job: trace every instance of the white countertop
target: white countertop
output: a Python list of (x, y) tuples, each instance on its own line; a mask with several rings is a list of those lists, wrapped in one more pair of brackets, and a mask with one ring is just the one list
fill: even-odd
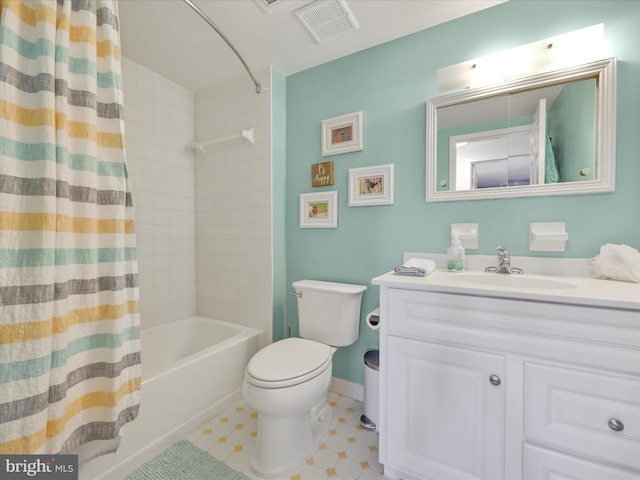
[(469, 282), (471, 276), (505, 275), (472, 270), (461, 272), (454, 272), (438, 269), (424, 277), (403, 276), (390, 272), (372, 279), (372, 284), (393, 288), (399, 288), (423, 291), (525, 300), (549, 302), (598, 307), (636, 310), (640, 311), (640, 284), (578, 276), (523, 274), (522, 277), (554, 282), (565, 282), (571, 284), (571, 288), (531, 288), (477, 284)]

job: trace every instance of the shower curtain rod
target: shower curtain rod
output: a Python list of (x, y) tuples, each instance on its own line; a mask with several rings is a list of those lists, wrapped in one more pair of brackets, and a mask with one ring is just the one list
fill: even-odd
[(182, 0), (189, 6), (204, 20), (214, 29), (227, 44), (240, 60), (256, 87), (256, 93), (261, 93), (261, 86), (243, 58), (231, 42), (211, 19), (198, 7), (190, 0)]

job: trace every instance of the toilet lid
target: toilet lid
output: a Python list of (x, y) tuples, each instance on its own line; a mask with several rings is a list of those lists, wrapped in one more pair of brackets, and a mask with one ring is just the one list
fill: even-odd
[(330, 346), (313, 341), (299, 338), (288, 338), (274, 343), (264, 348), (254, 355), (247, 367), (247, 374), (255, 379), (265, 382), (282, 382), (309, 375), (315, 370), (323, 371), (323, 367), (331, 360), (332, 350)]

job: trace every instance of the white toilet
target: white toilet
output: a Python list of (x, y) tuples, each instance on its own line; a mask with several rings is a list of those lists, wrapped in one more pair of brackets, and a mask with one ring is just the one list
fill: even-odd
[(256, 445), (250, 455), (251, 465), (256, 474), (263, 478), (274, 478), (284, 476), (303, 465), (317, 447), (330, 427), (333, 418), (331, 408), (326, 401), (332, 375), (332, 356), (338, 347), (352, 345), (359, 337), (361, 299), (366, 286), (310, 280), (303, 280), (292, 283), (298, 298), (299, 330), (301, 338), (288, 338), (269, 345), (254, 355), (247, 366), (243, 388), (243, 395), (246, 402), (259, 412), (258, 435)]

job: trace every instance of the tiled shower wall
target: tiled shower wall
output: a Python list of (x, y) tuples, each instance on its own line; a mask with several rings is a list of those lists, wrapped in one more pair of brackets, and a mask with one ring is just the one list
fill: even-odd
[(271, 117), (270, 72), (258, 78), (264, 88), (261, 94), (256, 94), (254, 85), (246, 75), (236, 81), (195, 94), (195, 136), (198, 141), (220, 138), (254, 126), (256, 144), (252, 145), (243, 139), (230, 140), (206, 148), (206, 153), (196, 153), (195, 181), (196, 201), (196, 270), (197, 310), (199, 314), (263, 329), (268, 342), (272, 336), (272, 266)]
[[(142, 327), (150, 327), (197, 313), (206, 316), (263, 329), (269, 342), (272, 335), (271, 99), (269, 72), (259, 78), (265, 89), (258, 95), (248, 77), (195, 94), (125, 57), (122, 61), (127, 162), (134, 202), (137, 238)], [(218, 138), (251, 127), (255, 128), (255, 145), (237, 139), (207, 147), (206, 153), (193, 154), (192, 141)]]
[(138, 251), (141, 321), (143, 328), (191, 315), (196, 313), (194, 150), (191, 146), (194, 135), (194, 95), (189, 91), (124, 57), (122, 63), (127, 164), (134, 203)]

